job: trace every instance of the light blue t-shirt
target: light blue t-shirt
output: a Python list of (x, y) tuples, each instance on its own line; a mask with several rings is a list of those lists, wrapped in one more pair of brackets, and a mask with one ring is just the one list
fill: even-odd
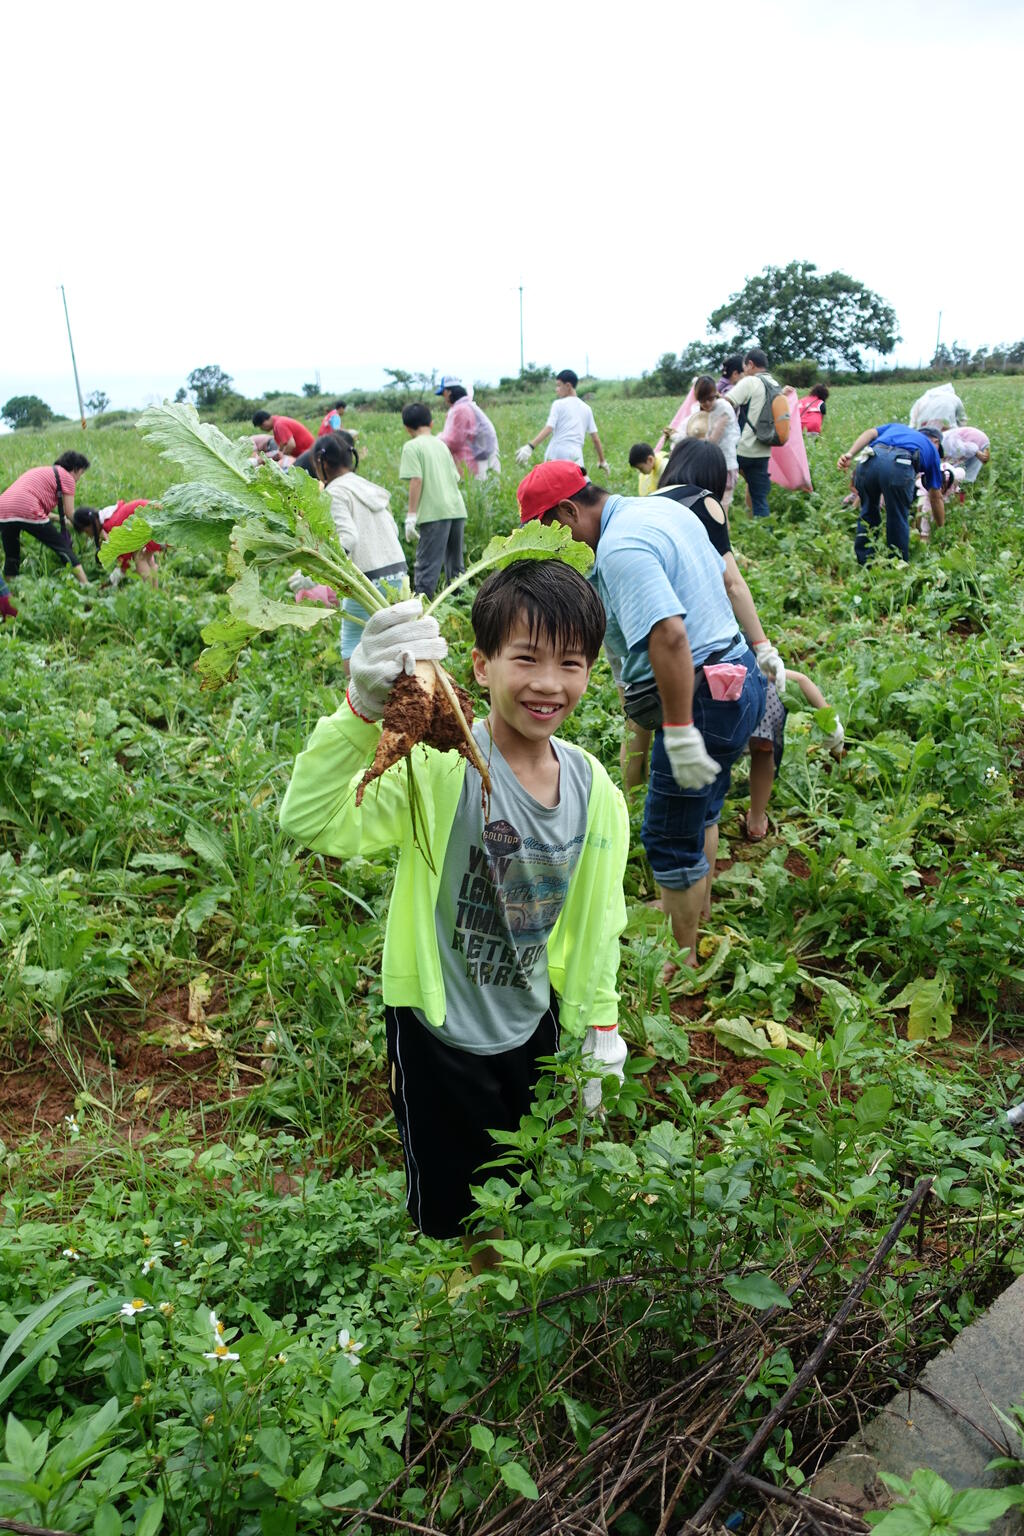
[[(659, 621), (676, 615), (683, 618), (695, 667), (731, 642), (739, 629), (722, 580), (726, 563), (711, 545), (704, 527), (693, 513), (672, 500), (655, 495), (644, 498), (610, 496), (604, 504), (594, 571), (590, 574), (607, 612), (606, 645), (623, 657), (623, 678), (626, 685), (649, 680), (653, 676), (647, 647), (650, 631)], [(724, 659), (744, 652), (747, 643), (741, 637)]]

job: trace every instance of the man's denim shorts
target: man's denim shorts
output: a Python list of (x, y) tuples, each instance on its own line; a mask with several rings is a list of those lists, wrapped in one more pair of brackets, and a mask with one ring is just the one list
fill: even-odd
[(741, 756), (764, 713), (766, 704), (766, 684), (751, 649), (732, 659), (746, 667), (747, 675), (740, 697), (734, 701), (714, 701), (703, 679), (694, 695), (694, 723), (701, 733), (708, 753), (720, 766), (720, 773), (707, 789), (681, 790), (672, 776), (661, 730), (656, 731), (651, 754), (650, 779), (641, 834), (643, 844), (658, 884), (668, 889), (683, 890), (705, 878), (710, 868), (704, 853), (705, 830), (718, 821), (730, 783), (732, 764)]

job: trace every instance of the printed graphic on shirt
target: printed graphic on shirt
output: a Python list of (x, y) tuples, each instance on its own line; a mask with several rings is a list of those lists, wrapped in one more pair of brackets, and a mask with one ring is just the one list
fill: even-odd
[(455, 920), (450, 942), (452, 951), (462, 957), (467, 978), (477, 985), (511, 986), (526, 990), (532, 985), (532, 972), (545, 953), (548, 939), (561, 910), (585, 837), (584, 831), (565, 844), (545, 844), (532, 837), (523, 838), (510, 822), (499, 819), (484, 826), (481, 846), (470, 843), (467, 863), (455, 905)]

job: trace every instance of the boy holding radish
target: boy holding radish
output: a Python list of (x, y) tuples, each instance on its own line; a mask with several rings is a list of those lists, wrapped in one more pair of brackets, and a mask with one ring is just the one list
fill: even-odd
[[(560, 1032), (577, 1037), (596, 1074), (584, 1087), (587, 1109), (600, 1104), (601, 1074), (622, 1075), (626, 1052), (617, 1028), (619, 938), (626, 922), (622, 882), (629, 843), (625, 804), (597, 759), (555, 735), (584, 692), (604, 634), (604, 608), (591, 585), (560, 560), (520, 560), (487, 577), (472, 606), (474, 678), (490, 697), (489, 713), (471, 729), (489, 772), (491, 793), (485, 806), (481, 776), (473, 764), (421, 744), (413, 750), (411, 776), (402, 762), (386, 770), (357, 806), (356, 788), (379, 743), (381, 719), (397, 680), (443, 658), (448, 647), (417, 597), (372, 613), (351, 659), (351, 682), (342, 708), (320, 722), (297, 762), (281, 810), (281, 826), (314, 850), (344, 859), (396, 847), (398, 860), (386, 931), (382, 967), (391, 1099), (402, 1137), (410, 1218), (425, 1235), (473, 1242), (465, 1229), (475, 1205), (470, 1189), (496, 1151), (491, 1131), (516, 1129), (530, 1107), (542, 1060), (558, 1049)], [(496, 1262), (496, 1252), (476, 1238), (475, 1272)], [(417, 841), (417, 825), (429, 837), (430, 861)], [(410, 799), (410, 777), (415, 779), (415, 820)]]

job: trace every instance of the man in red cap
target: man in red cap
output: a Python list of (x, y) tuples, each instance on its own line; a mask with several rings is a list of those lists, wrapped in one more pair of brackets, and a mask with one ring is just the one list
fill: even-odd
[(573, 538), (590, 545), (596, 556), (591, 576), (608, 614), (606, 645), (622, 657), (627, 715), (654, 730), (649, 787), (641, 835), (675, 939), (689, 965), (697, 965), (697, 928), (702, 915), (708, 917), (720, 815), (732, 768), (765, 710), (766, 685), (755, 655), (738, 629), (723, 581), (724, 564), (694, 513), (665, 497), (629, 498), (610, 493), (589, 482), (578, 465), (553, 460), (532, 470), (516, 489), (523, 524), (535, 518), (569, 527)]

